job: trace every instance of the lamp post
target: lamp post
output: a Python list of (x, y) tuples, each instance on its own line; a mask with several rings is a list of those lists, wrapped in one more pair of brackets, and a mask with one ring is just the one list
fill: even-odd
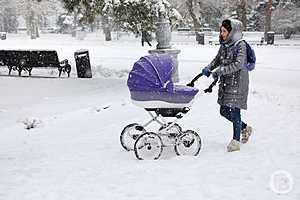
[[(149, 49), (149, 54), (169, 54), (172, 58), (174, 66), (173, 71), (172, 78), (173, 82), (179, 82), (178, 63), (178, 55), (181, 51), (177, 49), (172, 49), (172, 47), (170, 43), (171, 41), (171, 33), (170, 24), (165, 12), (163, 10), (158, 9), (158, 20), (156, 23), (156, 36), (157, 44), (156, 49), (150, 50)], [(157, 5), (163, 5), (161, 0), (157, 0)]]

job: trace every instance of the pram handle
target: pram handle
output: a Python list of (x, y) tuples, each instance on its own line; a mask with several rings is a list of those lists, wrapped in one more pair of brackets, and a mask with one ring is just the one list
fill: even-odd
[[(208, 88), (203, 91), (206, 93), (210, 93), (212, 92), (212, 88), (215, 86), (218, 81), (218, 79), (217, 79), (215, 80), (214, 80)], [(201, 73), (199, 74), (194, 78), (193, 79), (190, 83), (187, 84), (187, 86), (194, 87), (194, 83), (202, 76), (204, 75)]]
[(202, 76), (204, 75), (201, 73), (199, 74), (195, 77), (193, 79), (190, 83), (187, 84), (187, 86), (194, 87), (194, 83)]
[(214, 80), (208, 88), (203, 91), (206, 93), (211, 93), (212, 92), (212, 88), (215, 86), (218, 81), (218, 79), (217, 79), (215, 80)]

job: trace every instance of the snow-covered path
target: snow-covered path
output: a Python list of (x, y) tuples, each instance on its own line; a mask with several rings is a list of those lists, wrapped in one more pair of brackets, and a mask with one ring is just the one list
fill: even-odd
[[(133, 106), (130, 102), (128, 90), (126, 86), (126, 77), (120, 78), (112, 77), (104, 78), (97, 74), (95, 78), (87, 80), (76, 79), (74, 73), (72, 78), (46, 78), (8, 77), (1, 70), (0, 83), (1, 98), (0, 103), (0, 199), (10, 200), (61, 199), (131, 199), (152, 199), (182, 199), (243, 199), (247, 200), (260, 199), (283, 199), (296, 200), (300, 199), (300, 134), (300, 124), (299, 120), (300, 108), (300, 88), (299, 47), (256, 47), (259, 60), (256, 71), (251, 72), (251, 88), (249, 96), (249, 109), (241, 114), (256, 129), (249, 143), (242, 146), (240, 152), (228, 153), (224, 150), (232, 135), (232, 126), (219, 116), (215, 88), (213, 94), (199, 94), (189, 113), (178, 123), (185, 129), (193, 129), (199, 133), (203, 141), (203, 147), (198, 157), (178, 157), (170, 150), (165, 151), (162, 159), (155, 161), (138, 161), (132, 152), (123, 151), (119, 141), (119, 135), (124, 126), (133, 122), (145, 122), (149, 116), (140, 108)], [(217, 46), (196, 46), (178, 46), (182, 51), (180, 55), (180, 66), (181, 82), (186, 83), (216, 54)], [(94, 47), (100, 55), (107, 54), (107, 58), (92, 65), (117, 70), (130, 69), (127, 63), (137, 60), (147, 49), (141, 50), (137, 43), (131, 42), (127, 49), (127, 58), (116, 60), (116, 52), (122, 52), (127, 48), (111, 44), (113, 48)], [(294, 182), (293, 190), (289, 194), (278, 195), (270, 189), (270, 177), (276, 170), (285, 170), (291, 174)], [(35, 118), (41, 121), (37, 128), (26, 130), (22, 122), (27, 118)], [(198, 80), (197, 87), (203, 90), (210, 83), (209, 79)], [(7, 46), (18, 46), (12, 40)], [(73, 59), (66, 52), (61, 55)], [(37, 73), (48, 75), (46, 70)], [(64, 49), (57, 44), (57, 49)]]

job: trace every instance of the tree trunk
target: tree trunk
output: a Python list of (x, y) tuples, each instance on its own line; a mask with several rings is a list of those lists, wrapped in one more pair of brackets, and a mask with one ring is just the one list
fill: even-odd
[(102, 19), (102, 23), (103, 29), (105, 36), (105, 41), (110, 41), (112, 40), (111, 35), (111, 28), (110, 28), (108, 16), (103, 16)]
[(37, 22), (35, 28), (36, 37), (39, 38), (40, 36), (38, 26)]
[(28, 36), (32, 35), (31, 34), (31, 5), (29, 1), (27, 0), (25, 1), (26, 5), (26, 9), (27, 9), (25, 18), (26, 24), (26, 31)]
[(239, 20), (243, 23), (243, 30), (246, 31), (247, 27), (247, 15), (246, 17), (247, 11), (247, 5), (246, 0), (240, 0), (238, 6), (237, 12)]
[(34, 16), (35, 18), (34, 13), (34, 12), (32, 9), (30, 12), (29, 22), (30, 24), (30, 33), (31, 39), (36, 39), (36, 26)]
[(31, 27), (30, 22), (29, 16), (24, 17), (27, 19), (25, 19), (26, 21), (26, 31), (28, 36), (30, 36), (30, 28), (31, 30), (30, 25)]
[(268, 2), (266, 8), (266, 14), (265, 23), (264, 36), (266, 42), (267, 40), (267, 32), (271, 31), (271, 14), (272, 4), (272, 0), (268, 0)]
[(37, 39), (35, 38), (39, 37), (38, 32), (38, 20), (35, 11), (31, 2), (32, 1), (27, 0), (26, 3), (27, 12), (26, 19), (26, 23), (27, 33), (30, 37), (32, 39)]
[(72, 26), (73, 31), (72, 29), (72, 35), (71, 33), (72, 37), (76, 37), (76, 34), (78, 22), (78, 13), (75, 9), (74, 14), (73, 27)]
[(91, 23), (90, 26), (90, 32), (95, 32), (95, 23)]
[(9, 28), (8, 29), (9, 25), (8, 22), (9, 24), (7, 17), (9, 17), (4, 14), (3, 21), (3, 28), (4, 32), (8, 32), (8, 30)]
[(187, 0), (186, 3), (186, 5), (188, 9), (188, 11), (193, 21), (194, 26), (194, 30), (198, 30), (200, 29), (200, 25), (199, 20), (194, 12), (194, 8), (195, 4), (194, 4), (193, 0)]

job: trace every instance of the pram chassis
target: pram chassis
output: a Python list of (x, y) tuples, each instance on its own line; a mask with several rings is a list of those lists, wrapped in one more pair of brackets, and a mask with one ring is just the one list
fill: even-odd
[[(141, 154), (141, 149), (147, 147), (147, 151), (151, 151), (156, 148), (156, 152), (151, 159), (158, 159), (161, 155), (164, 147), (173, 146), (175, 151), (177, 155), (191, 155), (196, 156), (200, 152), (201, 146), (201, 139), (197, 133), (191, 130), (183, 131), (181, 127), (176, 123), (190, 110), (187, 106), (183, 108), (145, 108), (145, 109), (151, 118), (149, 121), (142, 125), (138, 125), (137, 123), (127, 125), (123, 130), (120, 136), (120, 140), (122, 145), (127, 151), (134, 150), (136, 157), (141, 160), (146, 159)], [(153, 132), (147, 132), (146, 129), (151, 123), (156, 123), (160, 126), (159, 129)], [(192, 144), (195, 146), (191, 147), (196, 149), (191, 152), (184, 152), (178, 147), (182, 146), (182, 148), (190, 148)], [(133, 142), (126, 144), (127, 143), (124, 138), (129, 136), (134, 142), (134, 145)], [(169, 117), (175, 118), (172, 122), (164, 118), (171, 118)], [(128, 128), (129, 126), (135, 133), (131, 134)], [(187, 137), (191, 137), (191, 141), (187, 141)]]

